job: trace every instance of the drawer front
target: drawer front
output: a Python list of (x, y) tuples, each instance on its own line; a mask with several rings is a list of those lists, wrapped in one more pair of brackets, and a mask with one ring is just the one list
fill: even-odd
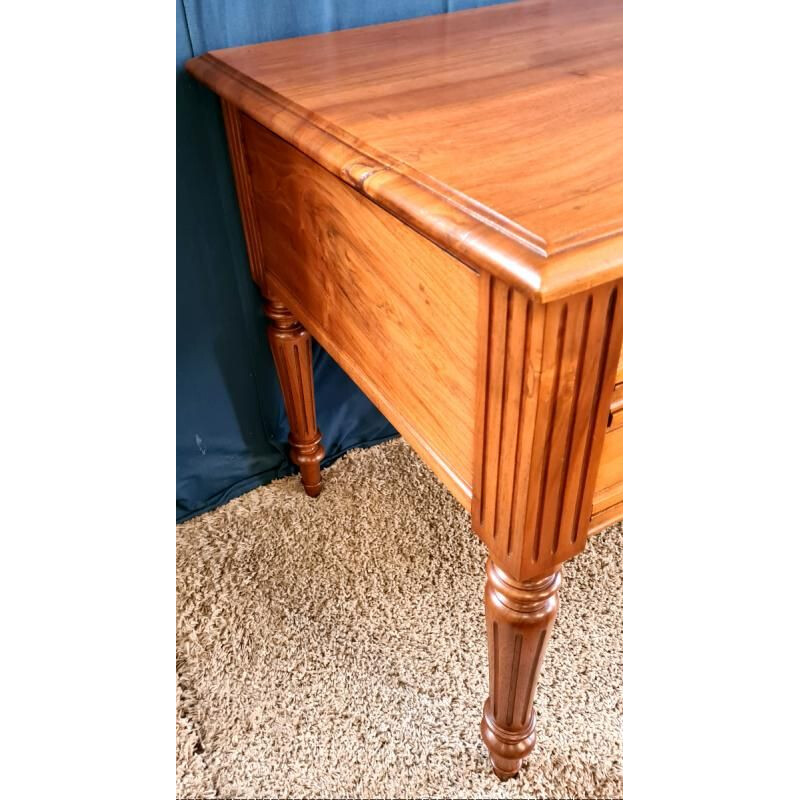
[(460, 500), (469, 508), (472, 486), (474, 424), (476, 393), (479, 282), (477, 274), (251, 119), (242, 114), (241, 129), (254, 200), (255, 222), (261, 241), (264, 274), (254, 276), (265, 289), (285, 303), (338, 363), (343, 367)]
[[(593, 500), (590, 533), (593, 533), (622, 518), (623, 488), (623, 432), (622, 383), (618, 383), (613, 394), (608, 419), (608, 423)], [(622, 369), (621, 359), (617, 376), (621, 375)]]
[(623, 466), (623, 430), (621, 426), (607, 432), (605, 439), (595, 491), (593, 503), (593, 513), (611, 504), (607, 501), (611, 497), (617, 497), (620, 502), (622, 498)]

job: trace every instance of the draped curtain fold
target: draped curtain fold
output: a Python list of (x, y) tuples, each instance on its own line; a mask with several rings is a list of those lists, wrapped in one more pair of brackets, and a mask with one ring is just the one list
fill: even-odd
[[(177, 315), (176, 346), (176, 515), (179, 522), (216, 506), (259, 485), (294, 471), (285, 445), (288, 435), (287, 421), (265, 333), (259, 293), (250, 277), (218, 98), (188, 76), (182, 66), (188, 58), (210, 50), (486, 5), (498, 0), (463, 2), (440, 0), (261, 0), (176, 0), (177, 203), (176, 214), (177, 255), (176, 260)], [(319, 423), (329, 462), (353, 447), (369, 445), (397, 435), (393, 428), (328, 355), (315, 342), (313, 357)]]

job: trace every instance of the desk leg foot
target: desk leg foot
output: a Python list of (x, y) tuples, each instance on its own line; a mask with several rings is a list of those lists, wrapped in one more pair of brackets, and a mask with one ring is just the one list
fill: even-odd
[(488, 636), (490, 693), (484, 707), (481, 729), (482, 737), (489, 751), (495, 774), (503, 781), (518, 774), (523, 759), (532, 751), (536, 740), (535, 727), (535, 713), (532, 706), (544, 653), (551, 634), (559, 603), (560, 570), (533, 581), (519, 582), (504, 574), (489, 558), (486, 569), (485, 606)]
[(321, 442), (322, 436), (317, 427), (314, 394), (310, 336), (306, 330), (284, 305), (272, 299), (267, 299), (264, 307), (266, 316), (273, 322), (268, 327), (268, 338), (278, 374), (290, 428), (289, 442), (291, 459), (300, 469), (302, 482), (308, 496), (317, 497), (321, 488), (320, 464), (325, 454)]

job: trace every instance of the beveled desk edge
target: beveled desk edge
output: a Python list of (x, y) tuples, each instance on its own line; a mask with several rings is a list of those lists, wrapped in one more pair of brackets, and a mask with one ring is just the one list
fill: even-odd
[(308, 110), (238, 71), (211, 52), (187, 61), (186, 69), (200, 82), (406, 224), (475, 270), (483, 270), (541, 302), (549, 302), (622, 278), (622, 231), (575, 246), (548, 252), (542, 238), (482, 204), (358, 139), (314, 112)]

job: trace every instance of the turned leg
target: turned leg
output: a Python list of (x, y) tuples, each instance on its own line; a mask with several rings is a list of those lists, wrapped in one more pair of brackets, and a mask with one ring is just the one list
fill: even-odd
[(291, 460), (300, 468), (302, 482), (307, 494), (314, 497), (319, 494), (321, 486), (320, 464), (325, 454), (321, 442), (322, 436), (317, 427), (314, 396), (311, 350), (311, 340), (306, 330), (284, 305), (272, 299), (267, 299), (264, 306), (266, 314), (272, 322), (268, 327), (268, 336), (279, 379), (288, 417), (290, 430), (289, 439)]
[(472, 526), (489, 550), (485, 599), (490, 661), (490, 695), (484, 709), (482, 731), (496, 774), (503, 779), (515, 774), (535, 743), (533, 701), (543, 655), (558, 611), (559, 566), (582, 551), (586, 543), (622, 341), (622, 281), (614, 280), (565, 297), (558, 296), (544, 302), (488, 273), (482, 273), (480, 285), (480, 336), (478, 402), (476, 408), (472, 508)]
[(532, 750), (536, 741), (535, 726), (536, 716), (532, 706), (544, 653), (553, 627), (559, 603), (560, 570), (539, 579), (523, 582), (516, 581), (505, 574), (489, 558), (486, 569), (485, 605), (489, 651), (489, 697), (485, 702), (481, 730), (483, 739), (487, 746), (496, 775), (502, 779), (510, 778), (519, 771), (522, 761)]

